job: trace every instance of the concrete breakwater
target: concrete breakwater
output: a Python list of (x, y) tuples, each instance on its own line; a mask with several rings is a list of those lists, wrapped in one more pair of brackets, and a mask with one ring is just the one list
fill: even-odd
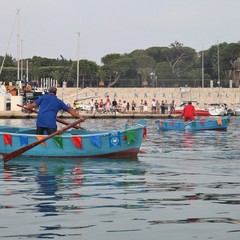
[[(101, 119), (110, 118), (151, 118), (155, 119), (160, 118), (179, 118), (179, 115), (171, 115), (167, 113), (165, 114), (152, 114), (151, 112), (145, 113), (131, 113), (133, 112), (120, 114), (116, 113), (109, 113), (103, 114), (105, 113), (97, 113), (95, 112), (91, 113), (84, 111), (80, 111), (79, 113), (83, 116), (89, 118), (103, 118)], [(25, 113), (21, 111), (0, 111), (0, 119), (22, 119), (29, 118), (29, 119), (33, 118), (33, 119), (37, 117), (37, 114), (33, 113)], [(59, 118), (73, 118), (71, 115), (66, 112), (59, 112), (58, 115)]]

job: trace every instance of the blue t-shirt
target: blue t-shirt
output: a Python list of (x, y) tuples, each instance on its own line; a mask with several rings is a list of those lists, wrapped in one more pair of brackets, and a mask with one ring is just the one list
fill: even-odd
[(39, 98), (34, 102), (40, 107), (39, 110), (37, 118), (37, 125), (38, 127), (55, 128), (57, 127), (56, 123), (56, 119), (58, 111), (61, 110), (68, 111), (70, 107), (68, 106), (62, 101), (55, 96), (57, 95), (51, 94), (47, 94)]

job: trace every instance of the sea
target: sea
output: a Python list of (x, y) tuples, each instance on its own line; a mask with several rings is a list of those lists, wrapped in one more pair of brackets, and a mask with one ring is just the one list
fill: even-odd
[[(147, 138), (143, 141), (138, 159), (60, 159), (32, 158), (17, 157), (4, 164), (0, 160), (0, 239), (42, 239), (93, 240), (97, 239), (108, 240), (219, 240), (240, 240), (240, 119), (232, 117), (232, 122), (226, 131), (206, 131), (198, 132), (158, 131), (155, 119), (147, 119)], [(122, 126), (135, 124), (138, 120), (133, 118), (125, 119), (117, 118), (113, 119), (88, 119), (81, 125), (88, 130), (109, 130), (122, 128)], [(0, 119), (0, 125), (35, 127), (35, 119)]]

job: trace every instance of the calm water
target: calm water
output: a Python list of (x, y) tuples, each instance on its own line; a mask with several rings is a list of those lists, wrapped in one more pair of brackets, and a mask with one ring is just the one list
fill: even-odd
[[(95, 239), (114, 240), (130, 239), (135, 240), (175, 239), (182, 240), (197, 239), (240, 240), (240, 123), (236, 121), (230, 126), (226, 132), (217, 132), (211, 131), (190, 133), (184, 132), (158, 132), (154, 120), (149, 119), (148, 124), (148, 138), (143, 142), (142, 149), (146, 153), (139, 155), (138, 160), (116, 160), (102, 159), (64, 160), (28, 159), (20, 158), (9, 161), (6, 165), (0, 164), (0, 239), (78, 239), (91, 240)], [(88, 119), (82, 126), (88, 129), (106, 129), (119, 128), (126, 124), (134, 124), (137, 119)], [(0, 125), (35, 126), (34, 120), (0, 120)]]

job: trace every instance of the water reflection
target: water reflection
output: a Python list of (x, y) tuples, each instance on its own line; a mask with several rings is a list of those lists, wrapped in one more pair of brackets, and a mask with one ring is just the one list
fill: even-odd
[[(199, 132), (157, 132), (155, 125), (150, 122), (148, 129), (148, 139), (143, 142), (142, 149), (145, 153), (140, 154), (138, 158), (133, 160), (109, 159), (43, 159), (20, 158), (11, 160), (0, 168), (0, 187), (0, 209), (1, 217), (5, 220), (0, 223), (0, 238), (6, 239), (35, 238), (60, 239), (60, 237), (68, 239), (93, 239), (97, 238), (108, 239), (122, 239), (126, 238), (143, 240), (148, 239), (158, 239), (160, 235), (162, 239), (203, 239), (234, 240), (239, 238), (239, 232), (240, 216), (239, 212), (240, 198), (240, 155), (239, 144), (240, 136), (238, 126), (231, 126), (227, 132), (215, 132), (211, 131)], [(103, 123), (96, 120), (96, 124), (99, 128), (103, 127)], [(118, 120), (112, 124), (122, 126), (122, 122)], [(109, 127), (112, 122), (108, 121)]]

